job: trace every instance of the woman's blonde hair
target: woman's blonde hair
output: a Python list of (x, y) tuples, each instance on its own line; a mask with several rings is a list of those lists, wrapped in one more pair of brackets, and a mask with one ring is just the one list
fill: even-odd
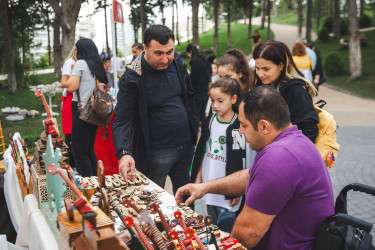
[(65, 59), (64, 62), (70, 59), (71, 58), (76, 58), (77, 56), (77, 50), (76, 45), (74, 45), (71, 50), (69, 54)]
[[(311, 96), (315, 96), (317, 92), (315, 86), (308, 79), (304, 78), (302, 73), (298, 70), (294, 62), (291, 54), (289, 49), (284, 43), (277, 41), (271, 40), (267, 40), (256, 47), (253, 53), (254, 60), (260, 58), (271, 61), (277, 65), (283, 64), (284, 68), (281, 72), (279, 78), (275, 82), (275, 86), (278, 91), (282, 86), (284, 84), (288, 81), (294, 78), (300, 79), (307, 83), (309, 92)], [(256, 79), (257, 83), (262, 82), (256, 74)]]

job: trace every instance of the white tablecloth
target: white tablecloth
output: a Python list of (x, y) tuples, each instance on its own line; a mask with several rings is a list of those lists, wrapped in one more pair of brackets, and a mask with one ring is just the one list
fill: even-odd
[(11, 155), (11, 148), (8, 148), (4, 154), (4, 167), (6, 171), (4, 178), (4, 193), (8, 208), (9, 213), (14, 227), (17, 233), (18, 232), (20, 223), (23, 205), (22, 195), (17, 176), (15, 168), (16, 167), (13, 159)]
[[(38, 206), (35, 196), (31, 194), (26, 196), (24, 200), (22, 199), (22, 195), (17, 176), (15, 168), (16, 167), (13, 159), (11, 155), (11, 148), (9, 147), (4, 154), (4, 166), (6, 173), (4, 176), (4, 193), (8, 208), (9, 213), (14, 227), (17, 233), (16, 245), (19, 246), (26, 247), (33, 250), (44, 249), (58, 249), (56, 240), (53, 235), (47, 223), (38, 207)], [(20, 137), (16, 132), (13, 138)], [(28, 170), (26, 167), (27, 173), (24, 174), (29, 174)]]
[(39, 249), (43, 250), (52, 249), (58, 249), (57, 242), (52, 232), (38, 207), (37, 201), (34, 195), (30, 193), (30, 195), (25, 196), (23, 209), (22, 213), (21, 224), (19, 225), (19, 229), (16, 241), (16, 245), (27, 247), (31, 249)]

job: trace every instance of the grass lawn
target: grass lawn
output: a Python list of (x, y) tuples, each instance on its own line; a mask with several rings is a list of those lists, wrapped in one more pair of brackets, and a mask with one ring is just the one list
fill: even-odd
[[(0, 112), (0, 117), (6, 144), (9, 145), (7, 130), (13, 135), (16, 131), (20, 133), (22, 138), (27, 141), (30, 153), (34, 154), (33, 149), (34, 147), (33, 142), (37, 140), (43, 130), (42, 121), (46, 118), (41, 115), (45, 110), (41, 99), (35, 96), (34, 92), (30, 91), (29, 88), (21, 89), (14, 95), (9, 94), (7, 89), (3, 87), (4, 88), (0, 88), (0, 107), (2, 108), (15, 106), (21, 108), (19, 109), (35, 110), (39, 111), (39, 115), (34, 118), (25, 115), (25, 119), (21, 121), (10, 121), (6, 120), (4, 115)], [(58, 105), (58, 107), (53, 108), (53, 111), (60, 113), (60, 116), (56, 116), (60, 132), (62, 132), (61, 119), (61, 93), (58, 93), (54, 99), (54, 104)], [(56, 81), (54, 74), (37, 75), (35, 78), (38, 83), (50, 84)], [(48, 103), (48, 97), (46, 97)]]
[[(237, 48), (243, 51), (246, 55), (251, 54), (252, 48), (251, 43), (251, 39), (247, 38), (248, 30), (248, 24), (231, 23), (231, 32), (232, 48)], [(219, 26), (218, 39), (217, 58), (219, 58), (226, 53), (229, 48), (227, 42), (227, 25), (228, 24), (224, 23)], [(199, 35), (200, 47), (202, 49), (209, 49), (213, 47), (213, 42), (214, 28), (213, 28)], [(188, 42), (184, 42), (176, 46), (176, 50), (180, 53), (185, 52)], [(252, 30), (259, 29), (262, 40), (266, 40), (267, 34), (267, 29), (261, 30), (260, 31), (259, 26), (252, 26)], [(206, 58), (212, 55), (207, 53)], [(273, 32), (271, 35), (272, 39), (274, 37)], [(188, 65), (189, 58), (186, 61)]]
[(324, 65), (324, 59), (329, 52), (337, 52), (340, 58), (343, 68), (343, 74), (340, 76), (327, 76), (327, 83), (355, 94), (360, 96), (375, 99), (375, 74), (374, 70), (375, 58), (375, 30), (366, 32), (362, 32), (365, 34), (369, 44), (367, 47), (361, 47), (362, 63), (362, 70), (363, 74), (361, 77), (354, 79), (350, 79), (349, 70), (349, 58), (348, 49), (340, 49), (339, 39), (332, 39), (328, 42), (321, 42), (317, 41), (315, 45), (319, 53), (322, 58)]

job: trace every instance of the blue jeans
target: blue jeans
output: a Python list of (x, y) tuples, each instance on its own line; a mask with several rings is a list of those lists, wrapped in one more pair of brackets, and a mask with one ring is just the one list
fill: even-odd
[(182, 186), (189, 183), (190, 179), (189, 172), (194, 150), (194, 146), (192, 142), (190, 142), (177, 146), (169, 148), (150, 148), (150, 166), (151, 172), (149, 178), (158, 185), (164, 188), (167, 175), (171, 178), (172, 183), (173, 187), (173, 192), (176, 193), (177, 189)]
[(235, 221), (236, 219), (235, 212), (231, 212), (227, 209), (222, 207), (211, 205), (206, 205), (207, 207), (207, 211), (210, 216), (212, 216), (212, 222), (213, 224), (218, 226), (220, 230), (224, 231), (225, 232), (231, 232)]

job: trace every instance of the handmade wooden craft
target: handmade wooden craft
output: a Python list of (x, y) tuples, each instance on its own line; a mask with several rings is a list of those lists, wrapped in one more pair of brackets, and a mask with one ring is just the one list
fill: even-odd
[(47, 114), (48, 118), (43, 121), (44, 127), (45, 127), (45, 131), (53, 137), (57, 137), (60, 135), (56, 122), (51, 113), (45, 99), (43, 94), (41, 90), (36, 90), (35, 93), (36, 97), (40, 97), (41, 98), (45, 109)]
[[(61, 208), (65, 205), (63, 200), (66, 192), (66, 186), (65, 181), (58, 176), (53, 176), (50, 171), (46, 173), (47, 183), (47, 190), (49, 202), (49, 208), (51, 212), (56, 208), (57, 214), (61, 214)], [(67, 175), (66, 171), (59, 168), (60, 164), (61, 156), (62, 158), (60, 148), (56, 148), (55, 152), (52, 144), (51, 135), (48, 135), (47, 148), (45, 153), (43, 153), (42, 157), (45, 163), (45, 164), (49, 165), (53, 164), (67, 179), (66, 175)]]
[(177, 211), (173, 213), (176, 219), (180, 220), (180, 224), (184, 231), (186, 236), (188, 237), (187, 233), (189, 234), (189, 238), (192, 234), (192, 237), (202, 250), (205, 249), (206, 249), (204, 245), (201, 241), (199, 237), (195, 234), (195, 231), (191, 228), (187, 228), (185, 221), (182, 215), (181, 211)]
[[(133, 249), (144, 249), (145, 247), (141, 240), (131, 226), (127, 226), (125, 222), (125, 218), (126, 218), (122, 212), (120, 206), (119, 208), (119, 204), (115, 205), (113, 201), (111, 201), (111, 204), (117, 214), (129, 232), (132, 238), (130, 247)], [(148, 239), (147, 242), (149, 242)], [(147, 237), (146, 238), (147, 240)]]
[(68, 177), (62, 172), (66, 170), (64, 170), (58, 167), (55, 163), (51, 163), (47, 168), (47, 174), (53, 175), (60, 174), (60, 177), (61, 175), (63, 181), (69, 186), (76, 196), (77, 197), (73, 203), (74, 206), (81, 214), (86, 211), (95, 211), (93, 206), (92, 205), (87, 199), (86, 197), (81, 194), (76, 185), (72, 183)]
[(31, 190), (28, 185), (25, 177), (24, 170), (23, 162), (21, 158), (18, 146), (16, 141), (14, 141), (12, 136), (8, 129), (9, 143), (10, 141), (11, 151), (11, 155), (13, 159), (15, 164), (15, 168), (18, 181), (21, 191), (23, 199), (27, 194), (30, 194)]
[(98, 229), (100, 230), (95, 230), (92, 226), (88, 221), (84, 221), (84, 233), (75, 240), (73, 244), (74, 249), (81, 250), (105, 250), (120, 249), (118, 250), (125, 249), (129, 249), (117, 236), (114, 231), (108, 228)]
[(140, 224), (145, 227), (149, 229), (149, 230), (146, 229), (146, 233), (148, 232), (148, 235), (156, 246), (160, 249), (175, 249), (174, 244), (172, 241), (166, 239), (157, 228), (152, 218), (151, 218), (148, 210), (141, 211), (138, 207), (134, 202), (134, 201), (128, 198), (123, 201), (124, 206), (128, 208), (131, 207), (136, 210), (138, 214), (137, 218)]

